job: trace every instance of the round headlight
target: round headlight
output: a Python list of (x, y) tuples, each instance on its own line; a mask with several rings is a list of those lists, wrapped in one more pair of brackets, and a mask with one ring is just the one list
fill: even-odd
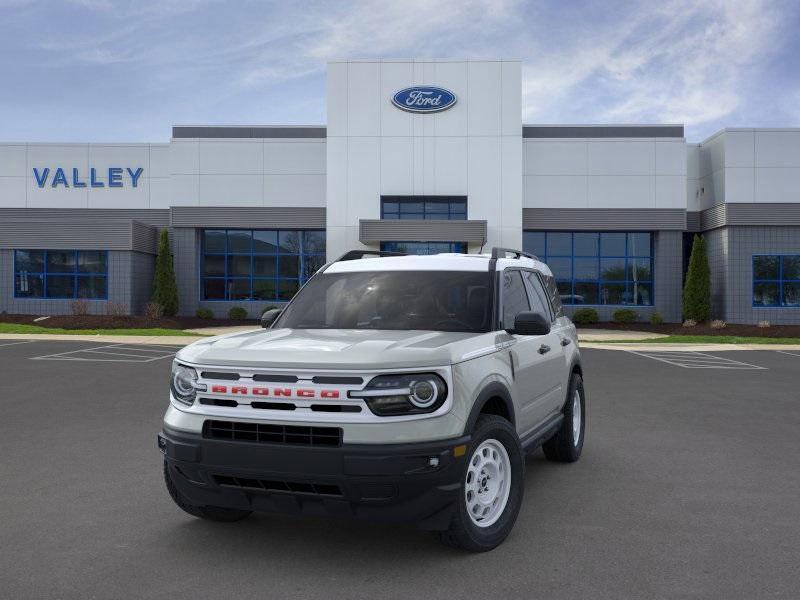
[(196, 370), (173, 362), (171, 382), (171, 387), (173, 395), (177, 400), (186, 404), (192, 404), (196, 396), (198, 376)]
[(439, 409), (445, 402), (447, 398), (447, 385), (443, 378), (435, 373), (397, 373), (377, 376), (370, 380), (363, 390), (352, 390), (347, 393), (349, 398), (362, 398), (373, 413), (379, 416), (399, 416), (432, 413)]
[(420, 381), (411, 381), (409, 388), (411, 392), (409, 398), (412, 404), (419, 408), (427, 408), (436, 402), (438, 394), (437, 386), (434, 381), (426, 380)]

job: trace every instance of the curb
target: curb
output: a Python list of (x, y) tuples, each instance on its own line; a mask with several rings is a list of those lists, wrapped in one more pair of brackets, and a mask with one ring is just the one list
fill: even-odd
[(800, 345), (794, 344), (692, 344), (670, 343), (665, 344), (649, 343), (645, 344), (629, 343), (602, 343), (582, 342), (579, 347), (584, 348), (623, 351), (650, 352), (707, 352), (738, 351), (794, 351), (800, 353)]

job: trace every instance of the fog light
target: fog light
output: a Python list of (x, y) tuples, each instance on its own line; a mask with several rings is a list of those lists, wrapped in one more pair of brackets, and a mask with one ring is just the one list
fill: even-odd
[(430, 467), (438, 467), (439, 463), (439, 458), (437, 457), (430, 457), (428, 463)]

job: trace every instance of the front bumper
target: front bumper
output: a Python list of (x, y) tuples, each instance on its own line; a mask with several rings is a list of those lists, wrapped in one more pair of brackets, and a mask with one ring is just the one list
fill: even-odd
[(208, 439), (200, 435), (165, 428), (158, 436), (158, 447), (164, 454), (171, 477), (179, 491), (193, 504), (282, 513), (335, 516), (390, 522), (413, 522), (424, 529), (442, 530), (448, 527), (460, 492), (465, 465), (465, 455), (454, 456), (454, 448), (468, 444), (469, 436), (443, 441), (408, 444), (344, 444), (338, 447), (321, 447)]

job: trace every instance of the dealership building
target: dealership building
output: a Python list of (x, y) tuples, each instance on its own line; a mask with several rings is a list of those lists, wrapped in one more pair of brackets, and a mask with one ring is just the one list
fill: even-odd
[(412, 60), (359, 60), (328, 63), (326, 126), (174, 126), (169, 143), (0, 143), (0, 312), (34, 314), (69, 314), (74, 299), (86, 298), (92, 312), (141, 312), (150, 298), (159, 230), (170, 230), (182, 314), (192, 315), (202, 306), (223, 317), (232, 306), (244, 306), (253, 317), (265, 307), (287, 301), (319, 266), (351, 249), (379, 249), (412, 252), (478, 252), (494, 246), (522, 248), (544, 259), (554, 272), (566, 307), (592, 306), (606, 319), (621, 306), (634, 308), (643, 320), (656, 311), (667, 321), (680, 321), (683, 280), (694, 233), (705, 235), (711, 268), (713, 316), (734, 323), (800, 323), (800, 129), (724, 129), (701, 143), (686, 142), (683, 125), (523, 125), (520, 61)]

